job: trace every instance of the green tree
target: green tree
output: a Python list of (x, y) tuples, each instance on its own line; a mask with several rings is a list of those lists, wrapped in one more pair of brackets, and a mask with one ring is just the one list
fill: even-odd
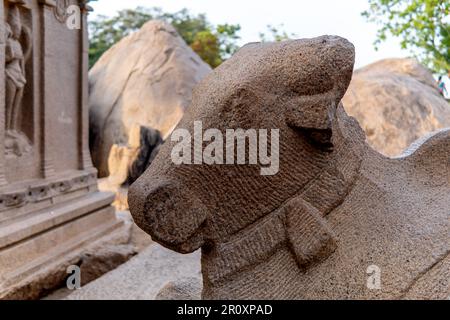
[(216, 67), (222, 63), (222, 58), (220, 53), (219, 42), (218, 37), (208, 30), (204, 30), (206, 31), (201, 31), (196, 34), (191, 44), (191, 48), (197, 53), (198, 53), (200, 57), (212, 67)]
[(261, 42), (278, 42), (291, 39), (297, 37), (294, 33), (289, 34), (285, 31), (279, 29), (283, 27), (283, 25), (278, 26), (278, 27), (271, 25), (267, 25), (267, 29), (266, 33), (264, 32), (259, 33), (259, 35)]
[(165, 13), (159, 8), (149, 8), (139, 7), (134, 10), (129, 9), (120, 11), (113, 17), (99, 16), (94, 20), (90, 21), (89, 25), (90, 33), (90, 48), (89, 52), (90, 66), (93, 66), (103, 53), (124, 37), (140, 29), (144, 24), (150, 20), (156, 19), (163, 20), (173, 25), (180, 35), (193, 50), (207, 63), (214, 67), (218, 66), (238, 49), (237, 42), (240, 38), (239, 36), (240, 26), (227, 24), (214, 26), (209, 22), (204, 14), (193, 15), (186, 9), (173, 13)]
[(450, 18), (450, 0), (369, 0), (369, 9), (361, 14), (370, 21), (377, 23), (379, 26), (375, 47), (377, 48), (381, 42), (386, 40), (389, 34), (400, 38), (402, 48), (410, 50), (420, 61), (438, 73), (450, 70), (450, 26), (449, 22)]
[(140, 7), (135, 10), (126, 9), (118, 12), (117, 15), (111, 18), (103, 15), (98, 16), (95, 20), (89, 21), (90, 46), (89, 51), (89, 56), (90, 66), (93, 66), (103, 53), (109, 49), (113, 45), (129, 34), (138, 30), (149, 20), (153, 19), (154, 11)]

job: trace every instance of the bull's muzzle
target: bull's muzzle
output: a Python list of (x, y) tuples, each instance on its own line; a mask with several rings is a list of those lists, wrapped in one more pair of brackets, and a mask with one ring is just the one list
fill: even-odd
[(153, 240), (168, 248), (181, 253), (190, 253), (200, 248), (204, 242), (204, 232), (203, 228), (207, 217), (207, 209), (195, 195), (192, 191), (182, 187), (176, 182), (166, 179), (152, 179), (153, 183), (151, 185), (145, 184), (144, 180), (139, 180), (129, 188), (129, 202), (130, 210), (137, 225), (146, 232), (151, 235)]

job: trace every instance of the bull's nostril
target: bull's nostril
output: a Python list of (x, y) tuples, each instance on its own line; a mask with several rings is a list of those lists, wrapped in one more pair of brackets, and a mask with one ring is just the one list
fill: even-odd
[(203, 245), (203, 230), (202, 225), (207, 216), (207, 209), (200, 200), (196, 198), (194, 194), (186, 192), (186, 189), (179, 183), (170, 179), (159, 178), (154, 178), (152, 186), (143, 186), (144, 192), (140, 191), (134, 192), (141, 196), (133, 201), (145, 199), (145, 204), (142, 211), (136, 213), (144, 219), (138, 219), (146, 232), (150, 234), (155, 241), (171, 249), (184, 253), (193, 252)]

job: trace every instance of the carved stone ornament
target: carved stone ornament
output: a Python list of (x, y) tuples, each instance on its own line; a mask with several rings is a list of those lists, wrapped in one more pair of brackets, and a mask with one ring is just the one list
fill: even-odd
[(22, 8), (28, 9), (26, 1), (22, 0), (10, 1), (7, 2), (8, 6), (5, 18), (5, 36), (6, 40), (5, 49), (5, 125), (6, 132), (5, 137), (5, 151), (7, 155), (14, 155), (19, 157), (31, 151), (31, 144), (28, 138), (23, 132), (20, 121), (20, 116), (23, 111), (23, 101), (25, 89), (27, 84), (26, 63), (30, 58), (32, 51), (31, 30), (23, 18)]
[(56, 0), (56, 4), (54, 10), (54, 14), (57, 20), (62, 23), (65, 23), (69, 15), (67, 11), (67, 9), (70, 4), (69, 0)]

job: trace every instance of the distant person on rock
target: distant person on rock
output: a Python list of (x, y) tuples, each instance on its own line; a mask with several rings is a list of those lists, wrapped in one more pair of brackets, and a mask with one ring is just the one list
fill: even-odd
[(439, 76), (438, 81), (438, 88), (441, 95), (445, 97), (447, 93), (448, 96), (448, 93), (445, 82), (444, 81), (442, 76)]

